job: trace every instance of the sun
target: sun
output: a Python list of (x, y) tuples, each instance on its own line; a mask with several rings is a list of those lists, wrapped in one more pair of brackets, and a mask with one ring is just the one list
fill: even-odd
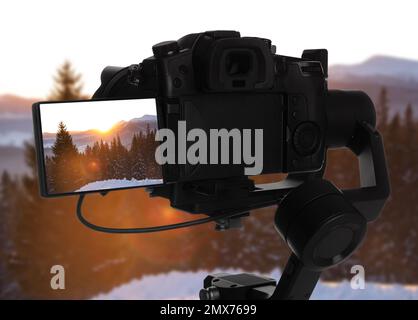
[(103, 134), (107, 133), (111, 128), (107, 128), (103, 127), (104, 128), (97, 128), (97, 132), (98, 131)]
[(105, 133), (109, 132), (112, 128), (114, 124), (114, 122), (106, 121), (100, 121), (95, 125), (95, 129), (101, 133)]
[(89, 119), (91, 122), (91, 127), (103, 134), (109, 133), (112, 129), (118, 122), (118, 117), (115, 118), (115, 113), (113, 112), (102, 112), (98, 117), (93, 119)]

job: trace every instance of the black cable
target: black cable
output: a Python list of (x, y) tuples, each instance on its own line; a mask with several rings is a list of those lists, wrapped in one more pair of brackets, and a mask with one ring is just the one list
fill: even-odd
[(80, 194), (77, 204), (77, 216), (81, 223), (87, 227), (96, 231), (106, 233), (110, 233), (114, 234), (117, 233), (121, 234), (138, 233), (147, 233), (164, 231), (176, 229), (183, 228), (206, 223), (221, 219), (229, 218), (235, 216), (245, 213), (240, 211), (241, 212), (228, 213), (210, 217), (189, 221), (173, 224), (159, 226), (138, 228), (112, 228), (100, 226), (94, 224), (85, 219), (82, 212), (82, 205), (84, 200), (85, 194)]

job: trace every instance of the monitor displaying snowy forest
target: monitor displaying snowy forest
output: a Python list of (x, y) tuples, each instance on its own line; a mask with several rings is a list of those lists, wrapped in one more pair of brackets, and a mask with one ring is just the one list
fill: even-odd
[(161, 167), (155, 162), (155, 150), (159, 143), (154, 140), (157, 128), (156, 105), (154, 99), (131, 99), (127, 100), (92, 101), (53, 103), (41, 103), (39, 107), (42, 131), (42, 140), (44, 159), (45, 182), (47, 193), (52, 195), (135, 187), (155, 185), (163, 183)]

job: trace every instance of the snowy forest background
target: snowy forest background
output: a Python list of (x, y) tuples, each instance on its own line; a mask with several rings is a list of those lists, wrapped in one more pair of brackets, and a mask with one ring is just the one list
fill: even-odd
[[(124, 283), (143, 276), (174, 271), (190, 271), (235, 268), (266, 273), (278, 267), (283, 267), (290, 252), (273, 228), (274, 207), (255, 211), (245, 220), (243, 229), (215, 232), (212, 224), (147, 235), (110, 235), (93, 232), (82, 226), (75, 217), (76, 197), (44, 199), (39, 196), (34, 147), (28, 142), (24, 148), (26, 163), (24, 173), (3, 172), (1, 179), (0, 202), (0, 298), (90, 298)], [(338, 281), (351, 278), (350, 269), (353, 264), (363, 264), (366, 272), (366, 281), (418, 284), (418, 243), (417, 238), (418, 216), (418, 136), (417, 105), (409, 102), (410, 97), (416, 96), (418, 86), (416, 82), (403, 84), (398, 80), (390, 87), (383, 83), (383, 77), (373, 77), (372, 81), (365, 81), (363, 77), (350, 82), (345, 78), (340, 81), (330, 82), (330, 88), (362, 89), (373, 97), (378, 113), (378, 126), (384, 138), (392, 185), (392, 194), (380, 218), (369, 227), (365, 242), (355, 255), (343, 264), (324, 273), (322, 279)], [(106, 197), (91, 195), (86, 200), (85, 209), (91, 220), (97, 223), (117, 227), (130, 227), (172, 223), (197, 217), (178, 212), (171, 208), (167, 200), (155, 198), (151, 199), (143, 189), (135, 189), (111, 193)], [(346, 150), (333, 150), (329, 152), (326, 176), (340, 187), (352, 187), (358, 185), (359, 181), (356, 159)], [(56, 88), (50, 96), (51, 100), (67, 100), (84, 98), (80, 85), (80, 77), (67, 62), (59, 69)], [(50, 290), (50, 267), (59, 263), (65, 267), (67, 277), (66, 290)], [(280, 177), (276, 175), (255, 178), (259, 182), (267, 182)], [(399, 107), (394, 105), (395, 97), (401, 97), (407, 100)], [(389, 64), (386, 60), (383, 69), (387, 70)]]
[[(95, 182), (96, 187), (98, 182), (111, 180), (129, 180), (131, 183), (125, 186), (132, 186), (132, 182), (140, 184), (144, 179), (162, 179), (161, 169), (154, 159), (155, 150), (159, 143), (155, 139), (156, 129), (151, 129), (150, 123), (146, 122), (146, 130), (140, 130), (140, 125), (130, 134), (131, 138), (124, 139), (125, 144), (117, 133), (109, 142), (104, 139), (115, 131), (121, 124), (120, 122), (112, 128), (99, 140), (87, 145), (77, 146), (73, 137), (67, 129), (65, 123), (61, 121), (58, 125), (58, 129), (49, 155), (45, 152), (45, 166), (48, 192), (52, 194), (68, 193), (81, 190), (90, 191), (87, 184)], [(44, 151), (48, 149), (44, 139)], [(156, 118), (152, 127), (156, 128)], [(118, 186), (124, 185), (123, 181)], [(99, 132), (93, 135), (101, 135)], [(47, 133), (43, 137), (51, 134)]]

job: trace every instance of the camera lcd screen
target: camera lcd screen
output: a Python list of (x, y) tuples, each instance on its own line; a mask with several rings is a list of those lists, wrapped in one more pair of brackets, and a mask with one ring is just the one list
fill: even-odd
[(157, 185), (163, 183), (161, 166), (155, 161), (155, 151), (159, 142), (154, 140), (157, 128), (158, 130), (156, 104), (155, 99), (126, 99), (124, 100), (92, 100), (69, 102), (48, 102), (35, 104), (33, 108), (35, 123), (35, 133), (39, 159), (42, 194), (48, 196), (100, 191)]

